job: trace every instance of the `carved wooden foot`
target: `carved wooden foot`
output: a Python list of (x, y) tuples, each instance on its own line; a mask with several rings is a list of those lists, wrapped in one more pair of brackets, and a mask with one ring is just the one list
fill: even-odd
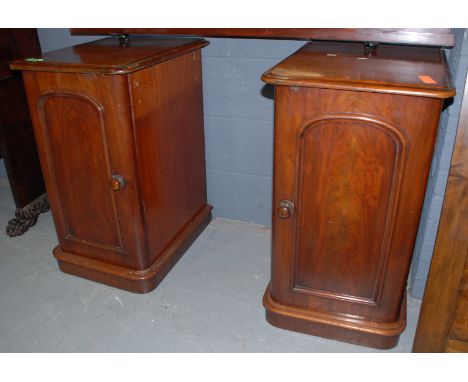
[(28, 229), (36, 224), (39, 214), (49, 211), (50, 208), (48, 198), (46, 192), (23, 208), (17, 208), (15, 212), (15, 218), (10, 220), (6, 228), (6, 232), (9, 237), (19, 236), (26, 232)]

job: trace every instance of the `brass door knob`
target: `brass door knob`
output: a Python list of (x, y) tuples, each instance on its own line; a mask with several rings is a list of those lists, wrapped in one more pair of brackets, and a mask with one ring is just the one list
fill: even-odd
[(112, 178), (111, 182), (111, 186), (112, 190), (117, 191), (121, 189), (125, 186), (125, 179), (120, 175), (113, 175)]
[(288, 200), (282, 200), (277, 208), (277, 216), (282, 219), (288, 219), (293, 214), (294, 210), (294, 203)]

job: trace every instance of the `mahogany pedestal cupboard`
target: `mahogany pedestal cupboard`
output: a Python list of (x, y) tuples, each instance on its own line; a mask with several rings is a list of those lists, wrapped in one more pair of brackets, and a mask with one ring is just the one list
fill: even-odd
[(309, 44), (264, 74), (263, 80), (275, 86), (274, 177), (273, 203), (274, 208), (271, 281), (263, 299), (268, 321), (275, 326), (377, 348), (390, 348), (395, 346), (406, 323), (406, 283), (426, 188), (443, 99), (454, 95), (443, 53), (439, 48), (384, 46), (375, 47), (357, 43), (334, 43), (316, 42)]
[[(268, 321), (279, 327), (378, 348), (393, 348), (406, 325), (406, 283), (426, 187), (443, 99), (454, 95), (444, 55), (439, 48), (312, 42), (264, 74), (263, 80), (275, 86), (274, 195), (272, 270), (271, 281), (263, 299)], [(212, 216), (206, 200), (200, 49), (208, 43), (198, 39), (159, 39), (122, 36), (57, 51), (33, 60), (16, 62), (12, 67), (23, 70), (43, 170), (60, 243), (54, 252), (63, 271), (135, 292), (146, 292), (154, 288)]]
[(42, 168), (59, 241), (54, 253), (62, 271), (130, 291), (143, 293), (152, 290), (177, 261), (185, 249), (211, 219), (211, 206), (207, 205), (204, 147), (201, 60), (200, 49), (208, 44), (202, 39), (157, 39), (149, 37), (109, 38), (56, 51), (13, 63), (11, 68), (22, 70)]

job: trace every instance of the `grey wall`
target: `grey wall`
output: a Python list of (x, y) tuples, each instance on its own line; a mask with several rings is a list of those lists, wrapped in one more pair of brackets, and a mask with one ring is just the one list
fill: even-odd
[[(215, 216), (266, 225), (270, 225), (271, 212), (273, 115), (272, 91), (260, 79), (262, 73), (302, 46), (304, 42), (292, 41), (233, 39), (210, 39), (211, 44), (203, 50), (203, 71), (208, 197), (210, 203), (215, 206), (214, 212)], [(457, 124), (465, 75), (468, 62), (468, 43), (464, 29), (456, 30), (456, 47), (449, 53), (451, 70), (458, 94), (451, 106), (443, 113), (436, 151), (434, 159), (410, 277), (412, 295), (418, 298), (422, 296), (432, 254), (440, 213)], [(85, 37), (70, 36), (68, 29), (37, 29), (43, 52), (99, 38), (95, 36)]]
[(419, 299), (423, 296), (439, 222), (455, 138), (468, 65), (468, 29), (457, 29), (455, 33), (456, 40), (454, 48), (447, 52), (449, 56), (449, 64), (453, 82), (456, 87), (457, 94), (454, 98), (452, 103), (442, 114), (437, 143), (434, 154), (425, 202), (418, 234), (410, 277), (411, 295)]
[(260, 78), (263, 73), (302, 46), (305, 42), (262, 40), (230, 39), (210, 39), (211, 44), (203, 50), (203, 71), (208, 197), (216, 216), (267, 225), (271, 225), (271, 211), (273, 144), (273, 92), (271, 87), (266, 87)]
[(70, 36), (69, 29), (61, 28), (38, 28), (37, 30), (42, 52), (45, 52), (69, 46), (87, 42), (95, 40), (104, 37), (102, 36)]

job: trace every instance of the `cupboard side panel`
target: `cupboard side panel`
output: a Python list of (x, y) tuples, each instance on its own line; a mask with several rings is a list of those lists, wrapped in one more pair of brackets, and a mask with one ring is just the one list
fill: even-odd
[(195, 51), (130, 75), (130, 86), (134, 111), (134, 132), (137, 151), (137, 162), (144, 207), (144, 214), (148, 229), (147, 233), (149, 250), (152, 260), (156, 259), (167, 246), (206, 203), (206, 186), (203, 113), (201, 58), (200, 51)]

